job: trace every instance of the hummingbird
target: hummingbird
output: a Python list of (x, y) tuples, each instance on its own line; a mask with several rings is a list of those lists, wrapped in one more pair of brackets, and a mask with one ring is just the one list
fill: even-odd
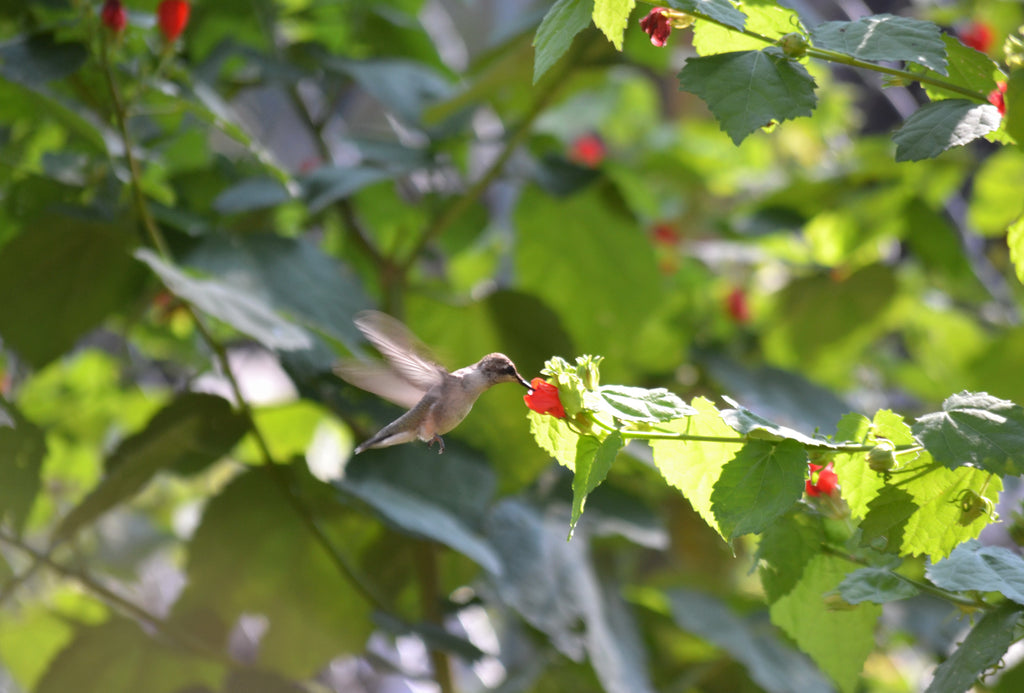
[(429, 444), (438, 443), (439, 454), (444, 452), (444, 442), (441, 436), (456, 427), (467, 415), (478, 397), (493, 385), (504, 382), (517, 382), (531, 391), (531, 385), (520, 375), (511, 359), (502, 353), (490, 353), (472, 365), (450, 372), (435, 361), (426, 348), (399, 320), (380, 312), (365, 311), (355, 315), (354, 324), (386, 359), (386, 363), (357, 360), (344, 361), (335, 367), (335, 372), (349, 383), (410, 410), (356, 447), (353, 453), (358, 454), (368, 449), (391, 446), (419, 439)]

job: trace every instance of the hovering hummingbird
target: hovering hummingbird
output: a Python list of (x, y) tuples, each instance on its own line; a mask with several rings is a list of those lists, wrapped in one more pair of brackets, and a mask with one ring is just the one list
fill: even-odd
[(467, 416), (478, 396), (495, 384), (506, 382), (517, 382), (530, 390), (530, 385), (518, 372), (513, 362), (501, 352), (488, 354), (472, 365), (450, 372), (434, 361), (428, 350), (397, 320), (380, 312), (366, 311), (358, 314), (354, 320), (356, 326), (386, 359), (388, 363), (350, 360), (335, 366), (335, 372), (349, 383), (410, 410), (354, 449), (355, 455), (371, 448), (385, 447), (412, 441), (417, 438), (430, 444), (439, 443), (439, 454), (445, 450), (441, 436), (454, 428)]

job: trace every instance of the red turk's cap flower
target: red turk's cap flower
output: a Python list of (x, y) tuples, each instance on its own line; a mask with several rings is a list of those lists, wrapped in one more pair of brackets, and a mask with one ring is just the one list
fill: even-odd
[(649, 12), (647, 16), (640, 20), (640, 24), (642, 28), (650, 37), (652, 45), (659, 47), (665, 46), (672, 27), (669, 19), (665, 13), (668, 8), (660, 7), (655, 7)]
[(1005, 100), (1005, 95), (1007, 88), (1007, 84), (1004, 80), (997, 82), (997, 88), (991, 91), (988, 95), (988, 102), (995, 106), (998, 110), (1000, 114), (1005, 116), (1006, 111)]
[(750, 310), (745, 291), (742, 288), (736, 287), (726, 296), (726, 308), (729, 315), (736, 323), (742, 324), (748, 322), (751, 316)]
[(833, 463), (830, 462), (825, 465), (818, 465), (813, 463), (809, 463), (810, 473), (810, 477), (805, 483), (805, 490), (809, 496), (831, 495), (836, 491), (839, 485), (838, 477), (833, 468)]
[(671, 225), (662, 221), (650, 229), (651, 240), (658, 245), (673, 246), (677, 245), (681, 239), (680, 233)]
[(162, 0), (157, 8), (158, 26), (168, 42), (172, 42), (179, 37), (187, 25), (190, 12), (190, 4), (185, 0)]
[(558, 388), (538, 377), (532, 379), (530, 386), (532, 391), (524, 397), (525, 404), (532, 410), (542, 414), (549, 414), (558, 418), (566, 418), (566, 414), (559, 398)]
[(102, 24), (115, 33), (119, 33), (123, 31), (127, 24), (127, 13), (120, 0), (107, 0), (104, 4), (101, 10), (100, 16)]
[(994, 32), (991, 26), (986, 23), (979, 21), (974, 21), (958, 32), (960, 40), (967, 46), (975, 49), (983, 53), (987, 53), (991, 47), (994, 39)]
[(600, 165), (604, 158), (606, 153), (606, 148), (604, 143), (600, 136), (591, 132), (575, 139), (570, 147), (569, 158), (573, 161), (590, 168), (594, 168)]

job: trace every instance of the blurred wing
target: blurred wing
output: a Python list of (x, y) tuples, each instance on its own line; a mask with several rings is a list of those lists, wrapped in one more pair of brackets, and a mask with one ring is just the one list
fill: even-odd
[(446, 369), (434, 361), (426, 347), (399, 321), (383, 313), (372, 311), (363, 311), (355, 317), (354, 322), (357, 327), (388, 361), (397, 374), (423, 393), (440, 382), (447, 373)]
[(350, 384), (377, 395), (401, 407), (410, 409), (416, 405), (427, 391), (418, 388), (400, 376), (381, 362), (346, 360), (334, 366), (335, 373)]

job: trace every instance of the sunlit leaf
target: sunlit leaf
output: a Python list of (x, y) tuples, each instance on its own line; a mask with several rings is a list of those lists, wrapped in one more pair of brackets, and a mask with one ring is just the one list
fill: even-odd
[(999, 127), (1000, 115), (994, 106), (961, 99), (949, 99), (926, 104), (910, 116), (893, 136), (893, 141), (897, 143), (896, 161), (916, 161), (935, 157), (951, 147), (964, 145), (989, 133)]
[(635, 4), (635, 0), (595, 0), (592, 15), (595, 26), (602, 31), (617, 50), (622, 50), (624, 32), (631, 12)]
[(914, 62), (934, 70), (943, 76), (947, 74), (946, 51), (939, 26), (931, 22), (886, 14), (878, 14), (851, 21), (835, 21), (823, 23), (811, 29), (812, 44), (816, 47), (830, 49), (864, 60), (875, 61), (901, 61)]
[(587, 406), (593, 410), (607, 414), (624, 421), (663, 423), (695, 414), (696, 410), (689, 406), (673, 393), (663, 388), (649, 389), (616, 385), (600, 386), (596, 391), (585, 393), (584, 400)]
[(941, 411), (919, 417), (913, 427), (913, 431), (936, 460), (951, 468), (963, 465), (971, 465), (1000, 475), (1019, 474), (1024, 468), (1024, 408), (1012, 402), (994, 397), (986, 393), (972, 393), (964, 391), (946, 399)]

